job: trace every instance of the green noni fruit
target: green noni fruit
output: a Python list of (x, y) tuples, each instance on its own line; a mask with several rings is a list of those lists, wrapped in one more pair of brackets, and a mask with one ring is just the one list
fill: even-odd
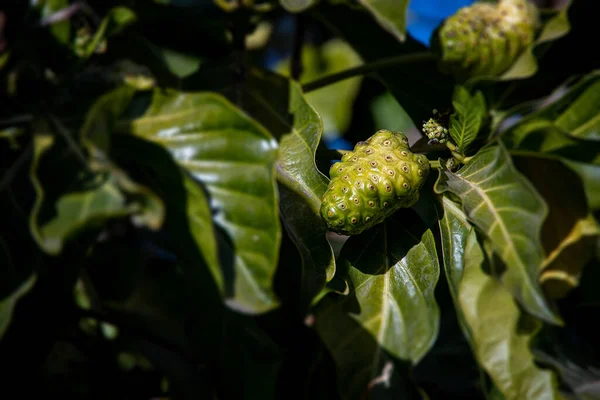
[(415, 204), (419, 198), (419, 192), (430, 171), (429, 162), (425, 155), (412, 153), (409, 149), (407, 137), (402, 133), (381, 129), (367, 140), (357, 143), (353, 151), (344, 154), (340, 162), (333, 164), (330, 169), (331, 182), (322, 199), (321, 214), (329, 230), (346, 235), (356, 235), (378, 224), (400, 208), (406, 208)]
[(452, 74), (460, 80), (475, 76), (497, 76), (505, 72), (516, 60), (525, 49), (533, 43), (536, 31), (539, 26), (539, 13), (536, 6), (528, 0), (500, 0), (495, 4), (478, 2), (460, 9), (443, 23), (433, 41), (432, 46), (438, 54), (440, 69), (445, 72)]

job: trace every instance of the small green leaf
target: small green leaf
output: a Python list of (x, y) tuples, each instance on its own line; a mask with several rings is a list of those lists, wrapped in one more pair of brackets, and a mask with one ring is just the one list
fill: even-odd
[(165, 62), (170, 71), (176, 76), (180, 78), (184, 78), (196, 72), (200, 67), (202, 60), (198, 57), (178, 52), (171, 49), (163, 48), (162, 53)]
[[(53, 36), (62, 44), (66, 45), (70, 42), (71, 28), (70, 19), (67, 18), (53, 23), (50, 26), (50, 30)], [(37, 4), (42, 5), (41, 12), (41, 17), (46, 18), (69, 6), (69, 0), (46, 0)]]
[(482, 93), (479, 90), (473, 97), (463, 86), (456, 86), (452, 101), (455, 113), (451, 115), (450, 122), (449, 131), (452, 138), (456, 144), (459, 152), (465, 153), (468, 145), (476, 138), (486, 113), (486, 109), (485, 100)]
[(315, 0), (280, 0), (281, 6), (287, 11), (291, 13), (299, 13), (305, 11), (312, 6), (318, 2)]
[(171, 90), (156, 90), (149, 108), (143, 116), (131, 121), (123, 121), (119, 126), (119, 130), (131, 133), (159, 144), (168, 150), (184, 169), (206, 186), (214, 214), (213, 221), (229, 235), (235, 256), (235, 266), (233, 292), (228, 294), (227, 302), (230, 307), (249, 313), (262, 313), (276, 307), (278, 302), (272, 288), (281, 236), (277, 207), (278, 203), (274, 170), (277, 154), (277, 145), (268, 132), (221, 96), (211, 93), (183, 93)]
[(484, 255), (475, 233), (472, 229), (465, 246), (463, 275), (459, 287), (458, 295), (461, 308), (472, 334), (475, 357), (488, 373), (496, 386), (503, 394), (507, 400), (532, 399), (560, 399), (556, 379), (551, 371), (541, 369), (535, 364), (533, 355), (529, 347), (532, 336), (536, 333), (520, 326), (521, 314), (510, 293), (493, 277), (485, 274), (482, 270)]
[(81, 58), (88, 58), (99, 49), (103, 41), (107, 38), (120, 32), (128, 26), (136, 22), (137, 18), (136, 14), (129, 8), (122, 6), (111, 8), (108, 13), (103, 19), (100, 25), (92, 37), (88, 37), (84, 31), (84, 36), (81, 37), (81, 43), (76, 43), (76, 51)]
[(19, 287), (6, 297), (0, 300), (0, 341), (10, 325), (14, 309), (19, 299), (29, 292), (32, 288), (36, 280), (36, 275), (31, 275), (28, 279), (23, 282)]
[(87, 114), (83, 125), (80, 131), (80, 136), (83, 142), (93, 146), (105, 153), (109, 152), (110, 144), (110, 136), (116, 124), (117, 118), (124, 113), (130, 103), (135, 93), (135, 89), (128, 85), (123, 85), (101, 96), (94, 104)]
[(335, 260), (333, 250), (326, 237), (326, 228), (319, 213), (322, 195), (327, 191), (328, 180), (317, 168), (315, 162), (315, 153), (321, 138), (323, 126), (319, 116), (304, 98), (300, 87), (296, 82), (291, 82), (290, 99), (290, 111), (294, 116), (294, 125), (291, 132), (282, 137), (277, 168), (278, 179), (287, 189), (281, 190), (280, 210), (284, 219), (286, 228), (301, 255), (303, 263), (303, 284), (311, 298), (316, 295), (333, 276), (335, 272)]
[(399, 42), (404, 42), (406, 38), (406, 13), (409, 1), (407, 0), (358, 0), (372, 15), (382, 28), (392, 34)]
[(435, 189), (437, 193), (450, 192), (460, 197), (463, 209), (471, 222), (482, 231), (490, 240), (506, 267), (501, 277), (503, 283), (528, 312), (551, 323), (560, 324), (561, 320), (550, 308), (545, 299), (537, 279), (544, 257), (540, 236), (542, 224), (547, 214), (547, 207), (544, 201), (529, 182), (515, 169), (509, 155), (501, 145), (487, 146), (478, 152), (468, 164), (455, 174), (444, 168), (440, 173)]
[[(600, 71), (595, 71), (579, 79), (576, 83), (569, 86), (563, 85), (558, 88), (544, 101), (544, 105), (520, 118), (517, 123), (498, 133), (502, 136), (503, 141), (512, 152), (531, 153), (543, 153), (549, 156), (558, 157), (580, 163), (585, 162), (595, 164), (600, 164), (600, 143), (599, 136), (600, 107), (596, 99), (600, 86)], [(512, 118), (523, 111), (516, 108), (505, 113), (503, 119)]]

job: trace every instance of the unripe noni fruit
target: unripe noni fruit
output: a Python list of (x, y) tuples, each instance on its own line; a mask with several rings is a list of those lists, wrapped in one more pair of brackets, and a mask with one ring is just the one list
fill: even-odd
[(331, 182), (322, 199), (321, 214), (329, 230), (346, 235), (356, 235), (378, 224), (400, 208), (408, 208), (415, 204), (419, 198), (419, 192), (430, 171), (429, 162), (425, 155), (412, 153), (409, 149), (407, 137), (402, 133), (380, 130), (365, 141), (357, 143), (353, 151), (346, 153), (339, 162), (332, 165), (330, 169)]
[(539, 13), (535, 5), (528, 0), (499, 0), (498, 4), (478, 3), (460, 9), (443, 23), (433, 41), (432, 46), (439, 56), (439, 64), (442, 71), (452, 74), (459, 79), (477, 76), (497, 76), (505, 72), (516, 60), (526, 47), (533, 43), (536, 31), (539, 25)]

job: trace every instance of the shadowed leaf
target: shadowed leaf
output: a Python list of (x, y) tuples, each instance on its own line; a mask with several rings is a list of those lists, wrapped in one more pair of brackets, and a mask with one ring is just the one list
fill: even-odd
[(316, 295), (333, 276), (335, 269), (334, 253), (326, 237), (326, 228), (320, 215), (321, 198), (328, 186), (328, 180), (317, 168), (315, 162), (315, 153), (321, 137), (323, 128), (321, 120), (316, 112), (306, 101), (298, 84), (291, 83), (290, 111), (294, 116), (294, 124), (291, 132), (283, 136), (280, 145), (279, 159), (277, 163), (277, 179), (287, 188), (281, 191), (280, 209), (285, 222), (285, 226), (301, 255), (303, 263), (303, 283), (307, 295), (311, 298)]
[(478, 243), (475, 231), (471, 230), (465, 247), (463, 275), (459, 286), (458, 297), (462, 311), (472, 334), (472, 343), (477, 360), (484, 367), (497, 387), (507, 400), (530, 399), (560, 399), (556, 379), (551, 371), (540, 369), (535, 363), (529, 345), (536, 330), (531, 328), (525, 329), (520, 325), (521, 314), (510, 293), (495, 278), (484, 273), (482, 267), (484, 260), (483, 251)]
[(470, 162), (455, 174), (444, 168), (441, 172), (434, 188), (439, 194), (448, 191), (456, 195), (461, 199), (463, 209), (471, 222), (489, 238), (497, 254), (504, 262), (506, 268), (501, 277), (504, 284), (528, 312), (551, 323), (560, 323), (560, 318), (549, 308), (537, 279), (544, 257), (544, 253), (540, 238), (542, 224), (547, 214), (547, 207), (544, 201), (529, 182), (515, 169), (509, 155), (501, 145), (487, 147), (479, 151)]
[(228, 294), (227, 305), (245, 313), (262, 313), (276, 307), (278, 302), (272, 288), (281, 234), (277, 209), (277, 195), (274, 170), (277, 153), (277, 144), (266, 130), (221, 96), (210, 93), (184, 93), (172, 91), (154, 91), (152, 103), (143, 116), (137, 119), (120, 123), (119, 129), (152, 141), (166, 148), (185, 170), (205, 185), (209, 193), (214, 222), (227, 233), (232, 243), (235, 262), (233, 293)]

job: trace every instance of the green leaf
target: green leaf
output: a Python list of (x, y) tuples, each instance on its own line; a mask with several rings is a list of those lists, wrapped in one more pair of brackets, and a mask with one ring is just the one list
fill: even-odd
[(230, 254), (220, 259), (217, 235), (212, 219), (212, 215), (205, 189), (178, 165), (168, 151), (158, 144), (130, 135), (114, 135), (114, 145), (111, 150), (111, 157), (124, 169), (130, 171), (135, 180), (149, 186), (165, 202), (166, 216), (164, 227), (165, 233), (178, 246), (169, 250), (176, 254), (179, 263), (190, 266), (187, 272), (188, 282), (194, 279), (203, 280), (197, 283), (206, 294), (209, 290), (205, 288), (211, 286), (209, 280), (197, 276), (196, 272), (206, 267), (210, 272), (218, 289), (219, 294), (224, 298), (226, 291), (226, 285), (233, 285), (230, 281), (225, 282), (225, 276), (231, 277), (228, 271), (232, 270), (232, 264), (228, 263)]
[(235, 255), (234, 288), (227, 301), (230, 307), (249, 313), (262, 313), (274, 308), (278, 302), (271, 286), (277, 263), (278, 251), (281, 235), (277, 209), (278, 203), (274, 170), (277, 154), (277, 145), (268, 132), (222, 97), (212, 93), (182, 93), (171, 90), (165, 91), (156, 90), (149, 108), (141, 118), (121, 123), (119, 129), (157, 143), (166, 148), (180, 165), (206, 186), (209, 194), (215, 224), (224, 230), (230, 238)]
[(544, 201), (529, 182), (515, 169), (509, 155), (501, 145), (493, 145), (480, 150), (467, 165), (455, 174), (444, 168), (440, 173), (435, 189), (437, 193), (450, 192), (461, 198), (463, 209), (471, 222), (489, 238), (495, 250), (504, 263), (506, 268), (501, 277), (503, 283), (528, 312), (551, 323), (560, 324), (561, 320), (551, 309), (547, 303), (537, 280), (544, 256), (540, 238), (542, 224), (547, 214), (547, 207)]
[(217, 254), (217, 248), (216, 238), (213, 229), (213, 224), (211, 210), (206, 197), (202, 189), (193, 179), (184, 174), (183, 179), (184, 187), (186, 191), (186, 213), (188, 220), (190, 233), (199, 248), (221, 294), (225, 293), (225, 285), (223, 273), (221, 269), (219, 258)]
[(184, 78), (194, 73), (199, 69), (203, 59), (194, 56), (179, 52), (166, 48), (162, 48), (162, 54), (165, 62), (170, 71), (176, 76), (180, 78)]
[(595, 149), (599, 148), (595, 142), (600, 140), (600, 81), (600, 71), (594, 71), (580, 78), (576, 83), (569, 86), (564, 85), (558, 88), (548, 97), (543, 106), (523, 117), (519, 122), (502, 134), (514, 143), (512, 147), (518, 146), (532, 130), (544, 129), (557, 132), (545, 134), (552, 137), (544, 140), (545, 147), (560, 148), (573, 143), (589, 143)]
[(128, 26), (137, 21), (137, 15), (130, 9), (123, 6), (119, 6), (110, 9), (106, 16), (103, 19), (99, 27), (91, 38), (83, 38), (82, 44), (78, 46), (78, 55), (83, 58), (89, 58), (99, 47), (105, 39), (120, 32)]
[(28, 279), (23, 282), (19, 287), (6, 297), (0, 300), (0, 340), (1, 340), (9, 326), (11, 321), (14, 309), (19, 299), (29, 292), (32, 288), (36, 280), (36, 275), (31, 275)]
[(394, 131), (406, 132), (415, 128), (413, 122), (401, 105), (395, 99), (390, 92), (387, 92), (375, 98), (371, 104), (371, 111), (376, 129), (388, 129)]
[(316, 0), (279, 0), (281, 6), (287, 11), (291, 13), (299, 13), (305, 11), (316, 3)]
[[(325, 135), (339, 136), (348, 130), (352, 119), (352, 111), (354, 102), (359, 92), (363, 78), (358, 76), (344, 80), (306, 94), (306, 100), (317, 112), (323, 120)], [(328, 75), (361, 65), (362, 61), (359, 55), (346, 43), (339, 39), (331, 39), (318, 48), (312, 45), (304, 45), (302, 51), (302, 59), (303, 71), (300, 79), (300, 83), (306, 83)], [(290, 58), (280, 61), (274, 70), (285, 76), (289, 76), (290, 70)]]
[[(103, 159), (94, 159), (88, 170), (82, 168), (85, 161), (73, 154), (69, 157), (62, 156), (66, 150), (65, 146), (57, 143), (53, 135), (39, 134), (34, 137), (33, 147), (34, 152), (30, 175), (37, 197), (30, 216), (30, 229), (39, 246), (49, 254), (56, 255), (61, 252), (66, 241), (74, 237), (77, 233), (90, 228), (99, 228), (109, 219), (130, 216), (135, 224), (142, 225), (155, 230), (161, 227), (164, 217), (164, 209), (161, 200), (146, 188), (130, 180), (125, 173)], [(63, 182), (57, 183), (56, 174), (61, 175)]]
[(380, 225), (363, 234), (350, 237), (345, 243), (338, 260), (338, 267), (347, 271), (351, 291), (342, 303), (328, 301), (327, 296), (318, 307), (316, 318), (317, 330), (336, 361), (341, 389), (346, 398), (359, 398), (375, 379), (387, 376), (386, 390), (392, 395), (399, 390), (391, 376), (400, 372), (387, 365), (394, 360), (401, 361), (406, 367), (417, 364), (429, 351), (437, 338), (439, 327), (439, 309), (434, 297), (434, 291), (439, 275), (439, 265), (432, 232), (426, 228), (416, 213), (408, 208), (400, 211)]
[(493, 277), (485, 274), (482, 270), (484, 255), (478, 242), (475, 232), (471, 230), (464, 250), (464, 267), (463, 274), (459, 287), (458, 295), (461, 308), (472, 334), (475, 355), (478, 361), (489, 374), (497, 388), (503, 393), (507, 400), (528, 399), (560, 399), (556, 379), (551, 371), (541, 369), (536, 365), (529, 347), (534, 331), (521, 326), (521, 314), (510, 293)]
[(468, 146), (476, 138), (486, 113), (486, 109), (485, 100), (482, 93), (479, 90), (475, 95), (471, 96), (467, 89), (461, 86), (456, 86), (453, 96), (452, 102), (455, 112), (450, 118), (450, 122), (449, 131), (452, 138), (456, 144), (459, 152), (465, 153)]
[[(67, 18), (57, 22), (52, 23), (50, 26), (50, 31), (55, 38), (63, 45), (67, 45), (70, 41), (71, 29), (70, 19)], [(46, 18), (69, 6), (69, 0), (46, 0), (38, 3), (41, 8), (41, 17)]]
[[(338, 260), (338, 265), (347, 268), (352, 294), (356, 299), (359, 308), (350, 314), (383, 348), (395, 357), (416, 364), (429, 350), (437, 337), (439, 321), (439, 311), (433, 292), (439, 276), (439, 265), (433, 235), (430, 230), (417, 231), (417, 227), (423, 227), (419, 217), (411, 210), (401, 210), (379, 227), (375, 228), (364, 234), (351, 237), (346, 241)], [(339, 332), (348, 339), (353, 332)]]
[(445, 196), (442, 199), (443, 211), (443, 215), (439, 222), (440, 230), (444, 269), (450, 293), (454, 302), (460, 326), (467, 340), (472, 343), (472, 336), (459, 305), (458, 292), (465, 265), (465, 257), (467, 253), (467, 242), (472, 228), (460, 206)]
[(286, 227), (302, 258), (303, 270), (303, 284), (306, 288), (306, 294), (311, 298), (315, 296), (333, 276), (335, 272), (335, 259), (333, 251), (326, 237), (327, 231), (320, 215), (321, 198), (328, 186), (328, 180), (317, 168), (315, 162), (315, 153), (321, 138), (323, 126), (319, 116), (303, 96), (300, 86), (296, 82), (291, 82), (290, 97), (290, 111), (294, 116), (294, 125), (292, 131), (282, 137), (277, 168), (278, 179), (285, 187), (281, 192), (280, 210)]
[(134, 88), (128, 85), (123, 85), (101, 96), (93, 105), (87, 114), (83, 125), (80, 131), (81, 140), (89, 146), (93, 146), (105, 153), (109, 152), (110, 144), (110, 136), (116, 124), (118, 117), (123, 114), (131, 102), (133, 96), (136, 92)]
[(389, 32), (401, 42), (404, 42), (406, 38), (406, 13), (409, 1), (407, 0), (359, 0), (360, 3), (367, 9), (382, 28)]

